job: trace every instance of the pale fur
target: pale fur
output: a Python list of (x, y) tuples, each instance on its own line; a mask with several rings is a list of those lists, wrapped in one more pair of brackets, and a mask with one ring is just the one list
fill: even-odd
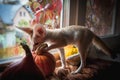
[(65, 28), (57, 29), (44, 29), (46, 28), (42, 26), (44, 25), (38, 24), (36, 25), (35, 25), (33, 30), (31, 29), (19, 28), (31, 35), (32, 40), (33, 44), (33, 52), (39, 45), (40, 44), (46, 42), (50, 42), (50, 44), (48, 48), (46, 48), (47, 51), (53, 49), (58, 48), (60, 51), (61, 52), (60, 55), (62, 66), (62, 68), (66, 68), (65, 57), (64, 51), (63, 47), (69, 44), (73, 44), (74, 45), (78, 48), (79, 54), (81, 61), (80, 61), (81, 63), (79, 67), (76, 71), (73, 72), (76, 73), (80, 72), (83, 67), (85, 67), (87, 55), (87, 52), (90, 45), (91, 44), (95, 45), (98, 49), (102, 50), (103, 52), (109, 56), (111, 56), (111, 52), (109, 48), (107, 46), (101, 39), (88, 29), (83, 26), (71, 25), (73, 26), (66, 26)]

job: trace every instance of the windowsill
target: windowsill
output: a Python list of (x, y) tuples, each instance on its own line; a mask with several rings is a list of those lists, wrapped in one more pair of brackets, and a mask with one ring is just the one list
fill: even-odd
[(108, 38), (120, 37), (119, 33), (118, 35), (109, 34), (111, 35), (101, 36), (99, 36), (103, 39)]
[[(119, 34), (117, 35), (112, 35), (104, 36), (100, 37), (109, 47), (114, 53), (115, 55), (116, 53), (117, 57), (116, 59), (110, 59), (104, 55), (100, 54), (99, 55), (100, 58), (103, 59), (111, 60), (117, 62), (119, 62), (120, 64), (120, 42), (119, 44), (120, 39), (120, 35)], [(100, 53), (99, 50), (98, 53)]]
[(15, 62), (22, 59), (23, 56), (15, 56), (17, 57), (13, 57), (6, 59), (1, 59), (0, 62), (0, 67), (3, 66), (5, 66), (13, 62)]

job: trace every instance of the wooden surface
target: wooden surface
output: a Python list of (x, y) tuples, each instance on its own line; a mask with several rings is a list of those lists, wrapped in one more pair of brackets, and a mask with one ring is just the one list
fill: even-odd
[[(75, 66), (69, 65), (69, 68), (67, 69), (63, 69), (65, 70), (61, 69), (57, 69), (56, 67), (55, 73), (54, 71), (53, 75), (48, 76), (46, 79), (47, 80), (120, 80), (120, 63), (107, 61), (106, 60), (96, 59), (88, 59), (87, 62), (87, 66), (83, 69), (81, 73), (76, 74), (72, 75), (70, 72), (73, 70), (77, 69), (78, 66)], [(0, 67), (0, 72), (4, 71), (5, 67)]]
[[(56, 71), (55, 69), (55, 72), (53, 76), (50, 76), (46, 79), (49, 80), (54, 80), (55, 77), (55, 80), (120, 80), (120, 74), (119, 76), (120, 72), (120, 68), (119, 70), (120, 66), (120, 63), (112, 62), (104, 60), (98, 59), (90, 59), (88, 60), (87, 61), (87, 65), (82, 71), (82, 72), (77, 74), (71, 75), (71, 70), (67, 69), (62, 70), (58, 70)], [(74, 66), (71, 68), (75, 67), (77, 66)]]

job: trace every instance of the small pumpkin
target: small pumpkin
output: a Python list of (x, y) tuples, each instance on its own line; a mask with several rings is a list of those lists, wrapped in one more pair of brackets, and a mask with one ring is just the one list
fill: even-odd
[(47, 52), (44, 52), (43, 50), (47, 45), (48, 44), (43, 44), (43, 45), (38, 47), (35, 52), (36, 53), (33, 53), (34, 60), (39, 69), (43, 71), (41, 72), (43, 72), (45, 76), (49, 76), (50, 75), (54, 72), (56, 64), (55, 58), (54, 57), (51, 53)]
[(80, 57), (79, 56), (77, 47), (76, 47), (73, 45), (69, 45), (64, 47), (65, 53), (65, 57), (68, 64), (75, 65), (79, 65), (80, 61)]
[[(67, 58), (73, 55), (78, 53), (78, 49), (73, 45), (69, 45), (64, 47), (65, 53), (65, 58)], [(56, 60), (60, 60), (59, 52), (57, 52), (53, 54)]]
[[(78, 49), (73, 45), (68, 45), (64, 47), (65, 53), (66, 62), (71, 65), (79, 65), (80, 61), (80, 58), (78, 53)], [(53, 54), (56, 60), (56, 67), (57, 67), (61, 66), (60, 55), (59, 57), (59, 52)]]
[(66, 58), (70, 56), (78, 53), (78, 49), (73, 45), (69, 45), (64, 47), (65, 52), (65, 56)]

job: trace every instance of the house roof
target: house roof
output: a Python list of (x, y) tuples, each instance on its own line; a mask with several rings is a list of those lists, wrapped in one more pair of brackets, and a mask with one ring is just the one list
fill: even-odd
[(28, 11), (28, 12), (33, 19), (34, 16), (35, 18), (34, 13), (30, 7), (31, 6), (25, 5), (22, 6)]
[[(8, 4), (0, 4), (0, 18), (4, 24), (13, 24), (13, 18), (15, 17), (16, 13), (23, 5), (18, 4), (14, 5)], [(27, 11), (30, 12), (30, 9), (27, 7), (23, 7), (27, 9), (25, 10), (29, 10)]]

